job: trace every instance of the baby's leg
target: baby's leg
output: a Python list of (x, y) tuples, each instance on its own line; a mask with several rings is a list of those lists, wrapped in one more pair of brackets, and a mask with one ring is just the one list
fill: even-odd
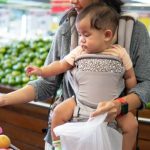
[(138, 123), (134, 115), (130, 112), (128, 114), (118, 117), (117, 116), (117, 121), (120, 128), (122, 129), (123, 133), (123, 146), (122, 150), (133, 150), (133, 149), (136, 139), (138, 127)]
[(74, 109), (76, 105), (76, 103), (73, 97), (70, 98), (64, 101), (55, 107), (55, 108), (52, 114), (51, 130), (51, 134), (53, 142), (54, 141), (58, 141), (59, 140), (59, 136), (58, 138), (53, 131), (54, 128), (59, 125), (63, 124), (68, 121), (70, 120), (73, 115)]

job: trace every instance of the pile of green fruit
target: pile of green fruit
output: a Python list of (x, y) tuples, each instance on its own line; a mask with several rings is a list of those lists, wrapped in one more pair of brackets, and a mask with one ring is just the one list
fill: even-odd
[(3, 85), (8, 85), (14, 87), (21, 87), (23, 86), (29, 81), (36, 79), (38, 77), (33, 76), (29, 77), (26, 76), (25, 71), (25, 67), (30, 64), (32, 65), (41, 66), (43, 65), (46, 58), (49, 50), (51, 46), (51, 40), (49, 39), (46, 40), (40, 39), (32, 41), (24, 41), (14, 42), (9, 45), (8, 45), (1, 47), (0, 48), (0, 84)]

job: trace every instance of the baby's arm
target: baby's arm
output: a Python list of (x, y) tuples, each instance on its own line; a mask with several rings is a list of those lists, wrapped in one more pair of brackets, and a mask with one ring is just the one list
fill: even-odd
[(125, 81), (125, 86), (128, 92), (131, 88), (132, 88), (136, 86), (137, 82), (136, 77), (134, 71), (134, 69), (132, 68), (130, 69), (125, 71), (124, 77)]
[(65, 72), (73, 67), (73, 66), (68, 63), (63, 59), (64, 60), (56, 61), (55, 61), (50, 64), (46, 66), (44, 66), (40, 68), (41, 67), (32, 66), (28, 66), (26, 69), (26, 73), (28, 76), (35, 75), (39, 76), (46, 77), (57, 75)]

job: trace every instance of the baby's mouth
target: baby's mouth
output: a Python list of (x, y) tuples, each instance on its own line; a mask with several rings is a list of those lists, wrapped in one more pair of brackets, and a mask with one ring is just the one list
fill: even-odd
[(83, 45), (82, 44), (82, 49), (85, 50), (87, 50), (87, 46)]

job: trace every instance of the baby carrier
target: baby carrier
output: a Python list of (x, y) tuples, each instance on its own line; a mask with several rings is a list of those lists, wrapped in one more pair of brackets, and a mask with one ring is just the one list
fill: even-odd
[[(132, 34), (132, 30), (133, 30), (134, 23), (136, 20), (135, 16), (129, 15), (125, 14), (127, 15), (123, 15), (120, 19), (118, 33), (118, 44), (120, 44), (123, 48), (124, 46), (129, 54), (130, 54), (130, 46)], [(73, 49), (77, 44), (77, 40), (75, 39), (77, 36), (75, 31), (74, 35), (72, 32), (71, 43), (71, 49)], [(68, 72), (68, 77), (70, 84), (74, 90), (75, 91), (77, 90), (76, 83), (75, 85), (72, 79), (72, 75)], [(61, 102), (58, 101), (54, 102), (50, 108), (50, 111), (52, 111), (56, 105), (60, 103)], [(78, 115), (79, 111), (75, 111), (77, 112), (74, 112), (74, 116), (79, 117), (77, 120), (80, 120), (80, 116)], [(74, 17), (72, 17), (70, 23), (72, 27), (72, 23), (73, 25), (75, 21), (74, 22)], [(138, 145), (138, 141), (137, 139), (136, 148), (138, 150), (139, 150)], [(71, 31), (73, 32), (76, 30), (74, 29)]]
[(74, 122), (76, 120), (88, 119), (91, 112), (92, 112), (96, 109), (98, 104), (100, 101), (100, 99), (104, 101), (105, 101), (118, 98), (121, 94), (124, 89), (124, 78), (123, 80), (124, 70), (125, 70), (121, 60), (115, 56), (111, 55), (95, 54), (86, 54), (79, 56), (75, 61), (75, 66), (72, 72), (73, 77), (71, 81), (73, 85), (72, 88), (73, 88), (76, 101), (77, 105), (76, 105), (73, 117)]
[[(76, 61), (77, 68), (75, 72), (68, 72), (67, 75), (69, 82), (71, 86), (74, 91), (77, 102), (80, 106), (77, 110), (75, 109), (74, 115), (73, 119), (77, 118), (78, 121), (82, 118), (78, 116), (83, 116), (82, 113), (86, 116), (85, 117), (89, 116), (88, 110), (89, 112), (93, 110), (89, 109), (88, 107), (96, 108), (99, 98), (103, 100), (107, 100), (114, 99), (120, 96), (121, 95), (124, 88), (124, 84), (123, 77), (124, 69), (121, 65), (121, 62), (116, 58), (113, 56), (105, 55), (87, 54), (82, 56), (78, 59)], [(127, 52), (129, 53), (130, 46), (132, 33), (133, 28), (136, 17), (137, 16), (133, 16), (126, 14), (127, 15), (124, 14), (120, 19), (118, 33), (118, 44), (126, 48)], [(73, 29), (72, 32), (71, 47), (72, 45), (71, 49), (74, 49), (76, 44), (77, 44), (76, 35), (74, 35), (75, 29)], [(91, 85), (90, 87), (88, 86), (92, 84), (95, 88), (91, 91)], [(74, 24), (74, 21), (70, 22)], [(92, 99), (93, 102), (89, 101)], [(76, 84), (76, 79), (78, 80)], [(83, 82), (82, 83), (78, 82), (79, 81)], [(87, 96), (86, 92), (87, 94), (88, 92), (88, 98)], [(85, 111), (87, 111), (87, 116)], [(75, 78), (72, 77), (75, 76)], [(100, 77), (101, 79), (98, 78)]]

